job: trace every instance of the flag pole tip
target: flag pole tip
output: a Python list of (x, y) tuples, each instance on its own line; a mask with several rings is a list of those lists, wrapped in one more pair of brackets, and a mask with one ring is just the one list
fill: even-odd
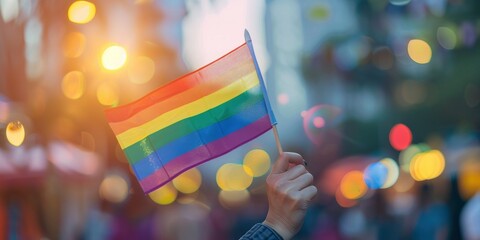
[(249, 33), (247, 29), (245, 29), (244, 32), (245, 41), (248, 42), (246, 41), (251, 41), (251, 38)]

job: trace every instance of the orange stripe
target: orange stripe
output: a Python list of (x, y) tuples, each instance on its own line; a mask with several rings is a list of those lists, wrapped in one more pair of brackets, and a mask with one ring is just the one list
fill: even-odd
[[(105, 113), (109, 123), (116, 122), (120, 122), (126, 120), (145, 109), (157, 103), (177, 95), (183, 92), (196, 87), (204, 83), (210, 83), (212, 80), (217, 81), (214, 79), (223, 80), (222, 76), (232, 71), (236, 71), (237, 68), (252, 60), (247, 44), (242, 45), (213, 62), (197, 70), (175, 80), (159, 88), (138, 100), (129, 104), (106, 110)], [(250, 73), (250, 70), (245, 71)], [(234, 78), (235, 80), (239, 78)]]

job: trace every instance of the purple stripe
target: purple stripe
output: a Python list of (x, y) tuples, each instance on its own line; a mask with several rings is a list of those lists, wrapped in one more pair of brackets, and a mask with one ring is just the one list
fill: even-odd
[[(269, 117), (270, 116), (266, 115), (249, 125), (218, 140), (199, 147), (172, 160), (164, 166), (164, 168), (156, 171), (156, 172), (140, 181), (141, 186), (146, 194), (151, 192), (162, 186), (182, 173), (198, 165), (227, 153), (239, 146), (259, 136), (272, 128)], [(171, 176), (169, 177), (165, 175), (164, 169)]]
[(139, 181), (141, 186), (144, 191), (145, 195), (153, 191), (162, 186), (172, 179), (174, 178), (169, 178), (168, 173), (164, 170), (166, 169), (162, 168), (156, 171), (152, 174), (143, 180)]

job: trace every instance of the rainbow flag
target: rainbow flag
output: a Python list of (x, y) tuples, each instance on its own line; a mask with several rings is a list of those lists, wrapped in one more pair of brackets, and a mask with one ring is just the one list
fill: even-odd
[(232, 150), (268, 131), (276, 122), (269, 103), (262, 77), (255, 59), (251, 40), (247, 39), (245, 43), (217, 60), (168, 84), (157, 89), (140, 99), (129, 104), (106, 110), (106, 118), (127, 158), (144, 192), (148, 193), (160, 187), (188, 169), (227, 153)]

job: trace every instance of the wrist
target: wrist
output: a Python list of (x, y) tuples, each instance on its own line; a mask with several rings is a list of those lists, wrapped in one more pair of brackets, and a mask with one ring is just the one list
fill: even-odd
[(264, 220), (262, 224), (270, 228), (283, 238), (284, 240), (288, 240), (292, 238), (294, 235), (291, 231), (287, 230), (289, 228), (287, 228), (282, 224), (278, 222), (269, 220), (267, 216), (267, 219)]

